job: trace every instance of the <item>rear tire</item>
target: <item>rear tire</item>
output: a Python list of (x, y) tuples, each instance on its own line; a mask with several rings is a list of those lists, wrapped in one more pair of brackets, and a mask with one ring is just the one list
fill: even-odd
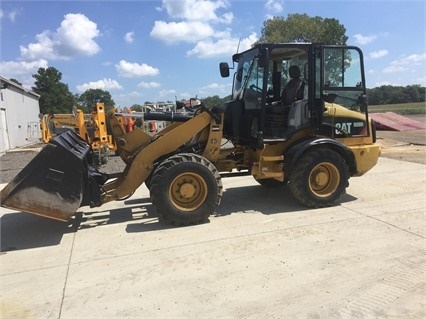
[(197, 224), (205, 221), (214, 211), (220, 203), (222, 195), (222, 184), (220, 175), (215, 166), (205, 158), (196, 154), (184, 153), (172, 156), (161, 163), (153, 174), (150, 184), (150, 189), (152, 202), (159, 214), (165, 221), (175, 225), (184, 225)]
[(348, 167), (344, 159), (337, 153), (329, 149), (316, 149), (309, 151), (300, 158), (291, 173), (289, 184), (290, 189), (294, 197), (302, 204), (308, 207), (315, 208), (326, 207), (335, 205), (344, 193), (348, 185), (349, 173)]

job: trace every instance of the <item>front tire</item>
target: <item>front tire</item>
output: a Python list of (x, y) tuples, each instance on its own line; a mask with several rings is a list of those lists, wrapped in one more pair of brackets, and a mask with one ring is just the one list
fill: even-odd
[(219, 173), (214, 165), (204, 157), (196, 154), (184, 153), (172, 156), (161, 163), (155, 171), (150, 182), (150, 189), (152, 202), (161, 217), (166, 221), (175, 225), (184, 225), (197, 224), (205, 221), (214, 211), (220, 203), (222, 195), (222, 183)]
[(315, 208), (326, 207), (335, 205), (344, 193), (347, 186), (348, 186), (349, 172), (347, 164), (340, 154), (330, 149), (314, 149), (305, 154), (299, 159), (290, 176), (289, 185), (291, 191), (294, 197), (302, 204), (308, 207)]

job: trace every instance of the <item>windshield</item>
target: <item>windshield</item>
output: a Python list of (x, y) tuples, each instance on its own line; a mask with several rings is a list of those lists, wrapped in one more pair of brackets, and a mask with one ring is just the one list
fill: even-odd
[[(303, 49), (292, 47), (277, 47), (271, 51), (269, 63), (268, 67), (259, 66), (258, 55), (259, 50), (253, 50), (245, 53), (239, 57), (237, 70), (234, 77), (233, 99), (244, 99), (244, 104), (246, 109), (260, 108), (264, 82), (266, 80), (267, 95), (266, 93), (267, 103), (281, 100), (283, 90), (288, 83), (292, 79), (290, 75), (290, 68), (296, 66), (300, 71), (300, 75), (303, 81), (307, 76), (307, 52)], [(307, 90), (306, 88), (304, 98), (307, 98)], [(265, 72), (267, 72), (268, 77), (264, 77)]]
[[(257, 59), (253, 59), (257, 54), (258, 50), (250, 51), (239, 57), (238, 65), (236, 73), (234, 77), (233, 95), (233, 99), (237, 99), (241, 97), (242, 90), (248, 80), (249, 76), (253, 69), (257, 69)], [(251, 81), (254, 81), (253, 76)]]

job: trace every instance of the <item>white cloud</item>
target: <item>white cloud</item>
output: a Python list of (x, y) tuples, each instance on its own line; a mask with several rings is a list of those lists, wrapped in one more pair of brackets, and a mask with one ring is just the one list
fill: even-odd
[(218, 16), (216, 12), (219, 9), (226, 9), (229, 5), (228, 1), (224, 0), (215, 1), (201, 0), (182, 0), (178, 1), (174, 0), (163, 0), (163, 4), (162, 8), (165, 9), (168, 15), (173, 18), (182, 19), (192, 21), (209, 21), (225, 23), (231, 23), (234, 15), (230, 12), (225, 12), (222, 16)]
[(116, 89), (120, 90), (124, 88), (116, 81), (108, 78), (109, 79), (105, 78), (104, 79), (94, 82), (90, 82), (79, 85), (77, 85), (77, 89), (79, 92), (83, 92), (89, 89), (93, 89), (112, 90)]
[(158, 94), (160, 100), (174, 100), (176, 95), (176, 90), (160, 90)]
[(424, 76), (416, 78), (414, 83), (422, 85), (422, 86), (426, 86), (426, 76)]
[(137, 87), (144, 88), (157, 88), (161, 86), (161, 84), (157, 82), (145, 82), (144, 81), (140, 82), (137, 86)]
[(360, 34), (356, 34), (353, 36), (355, 39), (355, 43), (362, 45), (368, 44), (374, 41), (379, 36), (375, 35), (372, 35), (364, 36)]
[(12, 11), (8, 13), (8, 18), (13, 22), (15, 22), (16, 17), (18, 13), (18, 11)]
[(0, 8), (0, 20), (5, 17), (7, 17), (11, 22), (15, 22), (17, 16), (19, 12), (18, 10), (15, 10), (8, 12), (7, 13)]
[(389, 52), (386, 50), (384, 49), (382, 50), (370, 52), (369, 56), (372, 58), (380, 58), (386, 56)]
[(125, 42), (130, 44), (131, 43), (135, 42), (134, 41), (134, 38), (135, 34), (132, 30), (132, 32), (127, 32), (124, 37)]
[(269, 14), (273, 16), (278, 16), (284, 9), (283, 1), (281, 0), (267, 0), (265, 3), (265, 7)]
[(383, 71), (385, 73), (391, 73), (411, 71), (415, 71), (423, 69), (424, 70), (425, 69), (426, 59), (426, 53), (421, 53), (423, 54), (413, 54), (391, 62)]
[(154, 38), (159, 39), (169, 44), (180, 42), (196, 42), (207, 37), (212, 36), (214, 32), (213, 28), (209, 25), (205, 23), (201, 22), (172, 22), (168, 23), (163, 21), (155, 21), (154, 26), (150, 34)]
[(117, 71), (119, 75), (119, 76), (126, 77), (135, 77), (150, 76), (154, 76), (159, 74), (159, 70), (158, 69), (148, 65), (144, 63), (142, 64), (128, 62), (124, 60), (120, 60), (119, 62), (120, 63), (115, 65)]
[(44, 31), (36, 36), (37, 43), (31, 43), (26, 47), (20, 46), (21, 56), (26, 60), (33, 60), (41, 58), (56, 60), (58, 55), (55, 51), (54, 45), (55, 46), (54, 42), (49, 31)]
[(30, 87), (34, 84), (34, 80), (31, 75), (37, 73), (39, 68), (47, 68), (49, 63), (45, 60), (41, 59), (39, 60), (29, 62), (25, 61), (14, 61), (0, 62), (1, 75), (6, 78), (14, 78), (21, 82), (26, 87)]
[(208, 96), (217, 95), (221, 96), (224, 95), (228, 95), (231, 91), (232, 84), (228, 83), (229, 84), (223, 84), (213, 83), (199, 89), (198, 92), (200, 96)]
[(94, 40), (100, 33), (95, 22), (91, 21), (84, 14), (66, 14), (59, 28), (54, 33), (48, 30), (36, 35), (36, 43), (31, 43), (26, 47), (20, 45), (21, 57), (26, 60), (42, 59), (55, 60), (61, 59), (68, 60), (80, 55), (87, 56), (92, 56), (100, 51), (100, 47)]
[[(224, 32), (216, 35), (222, 37), (215, 41), (209, 39), (202, 41), (198, 42), (196, 46), (192, 49), (187, 52), (187, 56), (196, 56), (202, 58), (207, 58), (221, 56), (229, 56), (236, 53), (237, 48), (240, 40), (237, 38), (233, 38), (228, 32)], [(239, 45), (239, 50), (242, 51), (249, 49), (252, 45), (252, 44), (258, 40), (257, 34), (252, 32), (246, 39), (242, 39)]]

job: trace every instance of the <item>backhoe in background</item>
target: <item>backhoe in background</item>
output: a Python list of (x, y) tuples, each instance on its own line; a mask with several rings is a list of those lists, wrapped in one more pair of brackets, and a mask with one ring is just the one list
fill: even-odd
[(130, 132), (125, 131), (119, 121), (120, 116), (111, 111), (107, 115), (107, 121), (117, 146), (117, 152), (126, 165), (123, 172), (108, 175), (93, 167), (88, 160), (90, 146), (70, 130), (54, 138), (1, 192), (1, 206), (61, 220), (68, 220), (83, 206), (98, 207), (108, 202), (129, 198), (144, 182), (148, 188), (153, 205), (164, 220), (176, 225), (196, 224), (205, 221), (220, 204), (222, 193), (221, 175), (231, 172), (247, 173), (264, 187), (280, 187), (286, 185), (296, 199), (303, 205), (313, 208), (336, 205), (348, 186), (350, 177), (363, 175), (377, 164), (381, 149), (375, 142), (375, 128), (368, 116), (363, 59), (362, 52), (356, 47), (290, 43), (292, 44), (261, 44), (233, 56), (233, 68), (226, 63), (220, 63), (220, 75), (227, 78), (234, 69), (232, 99), (223, 105), (207, 108), (202, 103), (194, 108), (194, 113), (161, 112), (144, 114), (145, 120), (165, 120), (173, 123), (153, 135), (136, 128)]
[(117, 148), (111, 135), (107, 132), (106, 113), (104, 103), (97, 103), (90, 114), (84, 114), (83, 111), (74, 106), (73, 112), (69, 114), (48, 114), (40, 115), (40, 123), (42, 135), (41, 139), (44, 143), (48, 143), (56, 136), (68, 130), (72, 130), (90, 145), (92, 150), (92, 162), (98, 165), (103, 164), (107, 162), (111, 152), (115, 152)]

